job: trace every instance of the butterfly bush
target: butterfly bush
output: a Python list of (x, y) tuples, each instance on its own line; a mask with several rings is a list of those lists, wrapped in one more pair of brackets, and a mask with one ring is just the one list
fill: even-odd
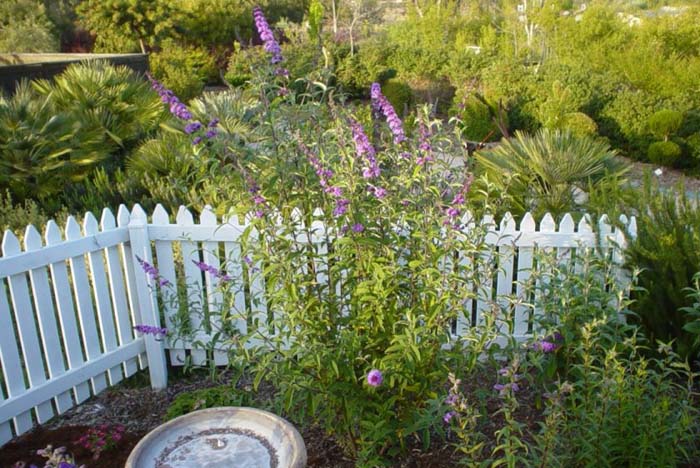
[[(260, 8), (254, 10), (254, 22), (271, 60), (250, 79), (250, 91), (259, 101), (250, 142), (229, 141), (223, 132), (215, 138), (223, 153), (211, 173), (224, 172), (232, 184), (218, 189), (228, 195), (228, 216), (246, 220), (249, 225), (240, 236), (240, 258), (226, 259), (237, 263), (243, 272), (241, 280), (232, 279), (223, 269), (195, 261), (196, 268), (215, 279), (221, 303), (189, 306), (203, 317), (218, 316), (216, 335), (230, 347), (234, 363), (252, 374), (255, 382), (266, 380), (273, 384), (283, 409), (294, 417), (309, 418), (323, 426), (360, 465), (375, 466), (388, 463), (388, 454), (398, 452), (435, 426), (471, 420), (457, 401), (449, 414), (435, 402), (447, 380), (450, 363), (462, 358), (466, 346), (478, 357), (487, 341), (473, 336), (490, 336), (478, 327), (492, 326), (495, 318), (488, 318), (456, 339), (451, 330), (457, 319), (471, 321), (466, 305), (483, 280), (494, 276), (495, 266), (490, 263), (455, 261), (458, 252), (478, 252), (485, 248), (483, 228), (465, 230), (461, 224), (471, 193), (471, 175), (436, 156), (443, 153), (466, 158), (463, 142), (434, 122), (428, 107), (416, 111), (417, 133), (408, 132), (377, 84), (371, 85), (369, 106), (356, 108), (344, 105), (325, 87), (310, 81), (302, 94), (286, 84), (286, 77), (279, 67), (283, 54)], [(202, 136), (217, 115), (187, 121), (193, 135)], [(246, 296), (246, 310), (239, 309), (233, 294)], [(265, 297), (253, 295), (257, 287), (264, 287)]]

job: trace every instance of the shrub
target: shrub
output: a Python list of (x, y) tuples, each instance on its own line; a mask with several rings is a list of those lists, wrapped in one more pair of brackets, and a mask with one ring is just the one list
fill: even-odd
[(234, 50), (229, 60), (228, 68), (225, 75), (225, 80), (230, 86), (237, 87), (246, 85), (252, 77), (252, 70), (266, 61), (264, 48), (260, 47), (253, 47), (241, 48), (240, 43), (236, 42), (234, 45)]
[(667, 109), (663, 109), (653, 114), (649, 117), (648, 124), (650, 132), (656, 137), (665, 141), (665, 142), (680, 129), (683, 122), (683, 115), (677, 111)]
[(556, 215), (575, 210), (575, 190), (588, 190), (590, 184), (596, 185), (606, 178), (620, 174), (625, 171), (615, 160), (615, 151), (610, 149), (609, 145), (601, 140), (590, 137), (575, 136), (569, 132), (554, 131), (543, 129), (531, 136), (521, 132), (516, 132), (515, 137), (503, 141), (494, 149), (481, 151), (476, 154), (477, 166), (499, 190), (511, 200), (510, 210), (514, 213), (521, 214), (530, 210), (537, 216), (550, 212)]
[(59, 51), (59, 43), (53, 32), (51, 23), (46, 15), (44, 3), (38, 0), (4, 0), (0, 5), (0, 52), (54, 52)]
[(51, 80), (39, 80), (33, 83), (34, 88), (49, 100), (54, 111), (65, 116), (69, 119), (101, 133), (104, 141), (99, 145), (99, 153), (106, 154), (126, 153), (145, 137), (153, 133), (164, 119), (165, 115), (159, 98), (143, 78), (125, 66), (115, 66), (103, 61), (91, 61), (69, 66), (64, 72)]
[(582, 137), (589, 136), (593, 136), (597, 135), (597, 126), (594, 120), (584, 113), (580, 112), (573, 112), (565, 115), (560, 125), (561, 129), (570, 131), (574, 135)]
[(67, 184), (77, 182), (84, 178), (94, 166), (105, 158), (107, 154), (97, 151), (105, 136), (95, 128), (79, 120), (75, 120), (64, 114), (56, 114), (52, 107), (51, 96), (38, 95), (24, 82), (10, 99), (0, 97), (0, 191), (8, 191), (16, 202), (22, 203), (27, 199), (32, 198), (42, 203), (42, 208), (47, 208), (49, 204), (56, 210), (60, 204), (59, 196)]
[(205, 84), (215, 81), (218, 76), (215, 60), (208, 51), (195, 47), (181, 46), (172, 41), (166, 41), (161, 51), (150, 56), (150, 65), (153, 75), (159, 79), (171, 89), (185, 102), (199, 95), (203, 91)]
[(462, 96), (458, 95), (455, 103), (452, 108), (452, 114), (460, 119), (459, 123), (463, 135), (469, 140), (478, 142), (489, 141), (497, 141), (502, 135), (498, 125), (497, 124), (496, 109), (487, 102), (473, 94), (466, 93)]
[(340, 47), (336, 49), (337, 64), (336, 75), (339, 87), (344, 91), (353, 96), (366, 96), (370, 85), (374, 82), (382, 82), (397, 75), (395, 71), (388, 64), (388, 58), (392, 51), (393, 45), (387, 42), (386, 37), (380, 34), (376, 34), (371, 38), (359, 43), (355, 54), (349, 54), (349, 48)]
[(230, 406), (248, 406), (251, 404), (253, 395), (249, 387), (248, 391), (243, 390), (239, 390), (230, 385), (222, 385), (214, 387), (202, 389), (194, 391), (181, 393), (177, 395), (167, 409), (165, 419), (170, 420), (200, 409)]
[(382, 89), (384, 94), (392, 105), (400, 115), (408, 113), (412, 100), (412, 92), (411, 87), (406, 83), (395, 79), (391, 79), (383, 84)]
[(679, 186), (668, 192), (661, 191), (648, 180), (635, 199), (631, 209), (637, 218), (638, 234), (626, 249), (626, 258), (630, 268), (640, 268), (639, 281), (640, 289), (634, 293), (635, 302), (630, 306), (635, 314), (631, 319), (639, 322), (652, 343), (656, 341), (673, 342), (673, 347), (683, 358), (696, 355), (699, 349), (692, 335), (682, 329), (690, 317), (681, 309), (692, 306), (692, 301), (684, 290), (692, 286), (693, 275), (700, 270), (700, 215), (700, 210), (696, 200), (689, 199), (683, 186)]
[(651, 144), (648, 149), (648, 157), (649, 161), (655, 164), (666, 166), (673, 166), (679, 159), (681, 157), (682, 151), (681, 147), (677, 143), (670, 141), (662, 141)]

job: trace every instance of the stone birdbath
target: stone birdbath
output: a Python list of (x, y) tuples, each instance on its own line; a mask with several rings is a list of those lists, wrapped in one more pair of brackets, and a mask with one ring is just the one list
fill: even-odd
[(220, 407), (195, 411), (174, 419), (154, 429), (143, 438), (132, 451), (124, 468), (183, 468), (187, 467), (210, 468), (232, 467), (243, 468), (304, 468), (307, 458), (304, 442), (296, 428), (281, 417), (263, 410), (243, 407)]

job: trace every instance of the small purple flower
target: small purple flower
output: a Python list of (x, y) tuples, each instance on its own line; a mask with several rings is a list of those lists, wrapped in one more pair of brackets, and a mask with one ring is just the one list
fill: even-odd
[(455, 229), (458, 228), (457, 217), (461, 215), (461, 207), (465, 202), (465, 196), (469, 190), (474, 177), (470, 173), (465, 180), (460, 191), (454, 196), (451, 205), (445, 209), (446, 218), (443, 222), (444, 225), (450, 226)]
[(185, 133), (190, 134), (194, 133), (202, 129), (203, 125), (198, 121), (194, 121), (187, 124), (184, 129)]
[(546, 354), (554, 352), (558, 349), (559, 345), (550, 341), (544, 340), (540, 340), (533, 343), (532, 347), (534, 350), (542, 352)]
[(166, 336), (168, 332), (167, 328), (164, 328), (146, 325), (137, 325), (132, 328), (138, 332), (142, 334), (151, 335), (155, 336), (157, 338)]
[(349, 203), (350, 205), (350, 200), (349, 200), (345, 198), (341, 198), (336, 200), (336, 204), (333, 211), (333, 216), (337, 217), (344, 215), (347, 211)]
[(445, 404), (452, 406), (456, 404), (458, 400), (458, 395), (450, 393), (448, 396), (445, 400)]
[(342, 188), (335, 186), (330, 186), (325, 189), (325, 192), (336, 198), (342, 197), (343, 192)]
[(207, 125), (208, 128), (216, 128), (220, 121), (218, 118), (215, 118), (211, 120), (210, 121)]
[(249, 266), (251, 266), (253, 263), (252, 259), (247, 255), (244, 255), (243, 258), (244, 262)]
[(281, 76), (287, 78), (289, 77), (289, 73), (288, 69), (280, 67), (278, 67), (275, 71), (275, 75), (277, 76)]
[(275, 39), (272, 31), (260, 7), (256, 5), (253, 9), (253, 14), (257, 31), (258, 31), (260, 37), (264, 44), (264, 49), (272, 55), (270, 62), (272, 64), (277, 64), (283, 60), (280, 47), (278, 43)]
[(356, 233), (360, 233), (364, 231), (365, 228), (364, 227), (361, 223), (357, 223), (352, 226), (352, 231)]
[(278, 90), (278, 96), (283, 97), (288, 95), (289, 93), (289, 89), (285, 87), (283, 87)]
[(507, 376), (510, 371), (510, 369), (508, 368), (502, 368), (498, 370), (498, 375), (503, 376)]
[(369, 185), (369, 189), (368, 187), (369, 192), (373, 194), (377, 199), (381, 199), (385, 198), (387, 194), (387, 190), (381, 187), (377, 187), (375, 186)]
[(457, 412), (453, 410), (446, 412), (443, 418), (444, 423), (449, 424), (452, 418), (456, 416), (457, 414)]
[(204, 139), (200, 136), (197, 136), (192, 140), (192, 144), (195, 146), (199, 145), (203, 140)]
[(498, 383), (493, 386), (493, 389), (500, 392), (504, 390), (507, 387), (503, 384)]
[(215, 137), (217, 135), (217, 131), (214, 129), (210, 129), (205, 133), (205, 137), (209, 139), (211, 139)]
[(373, 369), (368, 373), (367, 378), (367, 382), (370, 386), (375, 387), (377, 387), (381, 385), (383, 381), (383, 376), (381, 372), (377, 369)]

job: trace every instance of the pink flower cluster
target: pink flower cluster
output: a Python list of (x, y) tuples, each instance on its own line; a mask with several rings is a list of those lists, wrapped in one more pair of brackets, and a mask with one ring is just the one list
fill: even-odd
[(93, 453), (93, 460), (98, 460), (102, 452), (109, 450), (115, 447), (119, 441), (123, 438), (125, 430), (124, 425), (118, 425), (110, 426), (104, 424), (91, 428), (74, 443), (78, 444)]

